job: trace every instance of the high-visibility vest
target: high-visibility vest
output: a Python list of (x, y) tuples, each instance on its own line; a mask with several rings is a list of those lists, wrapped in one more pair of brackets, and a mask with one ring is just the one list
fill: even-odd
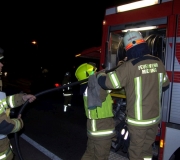
[(115, 116), (113, 114), (113, 108), (112, 110), (113, 104), (112, 106), (113, 101), (110, 94), (107, 95), (106, 99), (102, 104), (101, 106), (98, 106), (94, 109), (88, 109), (87, 102), (87, 88), (86, 91), (85, 91), (83, 96), (84, 100), (84, 104), (86, 115), (88, 119), (99, 119), (111, 117)]

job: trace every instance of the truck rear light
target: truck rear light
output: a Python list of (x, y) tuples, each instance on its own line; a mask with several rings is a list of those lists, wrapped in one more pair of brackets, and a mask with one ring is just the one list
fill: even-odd
[(160, 148), (163, 148), (164, 146), (164, 140), (161, 139), (160, 142)]
[(55, 83), (55, 87), (60, 87), (60, 84), (59, 83)]

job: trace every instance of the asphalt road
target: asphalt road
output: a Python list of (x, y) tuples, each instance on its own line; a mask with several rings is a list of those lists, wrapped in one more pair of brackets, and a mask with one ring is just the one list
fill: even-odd
[[(25, 127), (24, 128), (24, 133), (39, 144), (40, 144), (53, 153), (64, 160), (79, 160), (85, 150), (87, 137), (86, 134), (86, 118), (84, 114), (84, 109), (79, 106), (72, 105), (72, 107), (68, 109), (66, 113), (63, 112), (63, 106), (61, 102), (62, 101), (52, 102), (48, 101), (41, 101), (36, 108), (28, 108), (28, 112), (26, 112), (24, 120)], [(44, 108), (39, 108), (39, 106), (44, 106)]]
[[(35, 147), (30, 143), (24, 139), (25, 134), (22, 134), (22, 135), (18, 137), (19, 147), (21, 153), (21, 157), (18, 156), (18, 153), (16, 147), (15, 140), (13, 136), (11, 136), (10, 141), (11, 139), (11, 143), (13, 147), (14, 154), (15, 156), (13, 160), (51, 160), (56, 158), (53, 158), (53, 156), (49, 154), (49, 155), (43, 153), (46, 153), (41, 151), (43, 150), (40, 150)], [(56, 159), (56, 160), (60, 160), (61, 159)]]
[[(17, 152), (13, 133), (9, 136), (16, 156), (14, 160), (80, 160), (86, 148), (87, 139), (86, 130), (86, 117), (84, 111), (83, 101), (82, 96), (79, 95), (79, 87), (74, 88), (74, 93), (72, 101), (72, 106), (68, 108), (66, 114), (63, 110), (63, 97), (61, 91), (57, 91), (45, 94), (38, 97), (36, 101), (32, 103), (27, 105), (24, 109), (22, 114), (22, 118), (24, 122), (24, 128), (18, 133), (19, 137), (19, 148), (23, 159), (19, 158)], [(115, 153), (112, 147), (110, 154), (109, 160), (128, 160), (127, 154), (120, 151)], [(18, 91), (9, 89), (7, 91), (7, 95), (11, 95), (19, 92)], [(15, 108), (13, 117), (17, 117), (20, 107), (16, 109)], [(156, 156), (153, 160), (157, 160)], [(157, 154), (157, 151), (154, 152)]]
[[(49, 159), (58, 160), (80, 160), (86, 148), (87, 137), (86, 132), (86, 117), (84, 113), (83, 102), (81, 97), (74, 95), (72, 102), (72, 106), (68, 109), (66, 113), (63, 112), (63, 98), (60, 93), (56, 93), (56, 96), (48, 95), (39, 97), (36, 101), (32, 103), (27, 105), (23, 111), (22, 118), (24, 122), (24, 126), (23, 130), (19, 132), (19, 143), (21, 154), (24, 160), (51, 160)], [(123, 160), (127, 160), (126, 154), (113, 153), (113, 149), (110, 155), (110, 159), (116, 160), (119, 159)], [(19, 160), (15, 144), (14, 138), (15, 137), (11, 136), (11, 141), (16, 155), (15, 160)], [(18, 113), (18, 111), (15, 112)]]

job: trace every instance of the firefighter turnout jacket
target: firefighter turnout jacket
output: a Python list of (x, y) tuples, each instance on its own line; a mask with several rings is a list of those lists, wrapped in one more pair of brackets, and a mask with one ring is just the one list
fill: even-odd
[(166, 73), (164, 65), (160, 59), (156, 57), (149, 55), (144, 56), (136, 59), (132, 59), (124, 63), (115, 70), (110, 72), (106, 74), (101, 72), (98, 76), (97, 74), (99, 84), (104, 87), (108, 89), (116, 89), (125, 87), (127, 107), (126, 105), (127, 122), (129, 125), (142, 127), (154, 125), (159, 123), (161, 118), (161, 98), (162, 88), (169, 86), (169, 80)]
[[(68, 88), (64, 88), (63, 91), (63, 96), (71, 96), (72, 94), (72, 87), (66, 87)], [(66, 85), (71, 84), (71, 80), (67, 77), (66, 76), (63, 80), (62, 85)]]
[[(111, 138), (115, 136), (115, 123), (113, 117), (114, 116), (113, 113), (112, 104), (113, 102), (111, 97), (110, 94), (107, 94), (107, 96), (104, 102), (102, 102), (102, 105), (97, 107), (93, 109), (89, 109), (87, 104), (87, 91), (88, 87), (87, 87), (83, 95), (85, 112), (87, 117), (87, 134), (89, 138), (94, 139), (99, 139), (97, 140)], [(106, 92), (108, 91), (103, 90)]]
[(7, 96), (6, 98), (6, 94), (4, 92), (0, 92), (0, 160), (3, 160), (12, 159), (13, 156), (10, 145), (10, 142), (7, 136), (8, 134), (18, 132), (23, 126), (23, 121), (20, 119), (12, 118), (12, 119), (9, 117), (10, 109), (13, 108), (20, 106), (25, 103), (24, 102), (22, 98), (22, 96), (25, 94), (15, 94), (11, 96)]

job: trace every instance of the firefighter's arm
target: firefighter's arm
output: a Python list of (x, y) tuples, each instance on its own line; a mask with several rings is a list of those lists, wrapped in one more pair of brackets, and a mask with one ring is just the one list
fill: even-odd
[(25, 103), (28, 99), (29, 104), (30, 103), (32, 102), (37, 99), (36, 98), (34, 95), (28, 94), (24, 94), (22, 97), (22, 98)]
[(35, 96), (30, 94), (26, 94), (20, 93), (21, 94), (16, 94), (9, 96), (7, 96), (6, 100), (9, 107), (11, 108), (15, 108), (20, 106), (26, 102), (28, 99), (30, 103), (34, 101), (36, 98)]
[[(62, 85), (62, 86), (67, 85), (67, 81), (64, 79), (63, 78)], [(64, 94), (66, 90), (65, 88), (61, 91), (63, 91)]]
[(97, 79), (98, 83), (101, 87), (102, 88), (105, 90), (109, 90), (108, 89), (105, 83), (106, 81), (106, 76), (108, 76), (104, 73), (101, 73), (97, 74)]
[(127, 73), (126, 69), (127, 70), (125, 65), (122, 65), (118, 67), (115, 70), (111, 70), (105, 73), (101, 73), (97, 75), (99, 85), (104, 89), (114, 90), (115, 89), (121, 89), (121, 88), (125, 87), (127, 79)]
[(13, 118), (15, 119), (10, 119), (10, 117), (8, 117), (4, 112), (0, 114), (0, 134), (8, 135), (8, 134), (17, 132), (22, 129), (23, 125), (23, 123), (22, 119), (17, 119)]

